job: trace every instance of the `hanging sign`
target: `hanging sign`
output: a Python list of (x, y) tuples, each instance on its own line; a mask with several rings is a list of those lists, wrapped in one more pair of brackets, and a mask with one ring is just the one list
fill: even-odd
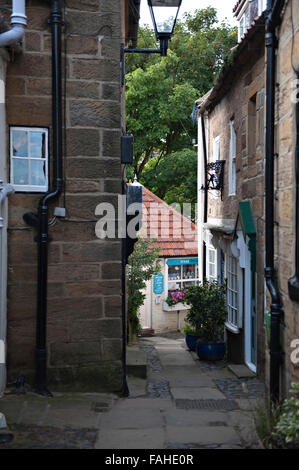
[(155, 295), (161, 295), (164, 291), (164, 275), (160, 273), (154, 276), (153, 289)]

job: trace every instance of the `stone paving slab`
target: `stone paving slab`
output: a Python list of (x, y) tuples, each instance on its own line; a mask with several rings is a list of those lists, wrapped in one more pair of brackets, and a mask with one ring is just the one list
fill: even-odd
[(95, 445), (95, 449), (164, 449), (164, 430), (160, 428), (144, 428), (146, 429), (130, 430), (111, 430), (102, 430), (99, 432), (97, 441)]
[(200, 448), (207, 445), (217, 446), (226, 444), (235, 445), (242, 445), (240, 438), (236, 432), (232, 427), (222, 426), (202, 426), (194, 424), (194, 426), (183, 427), (179, 426), (168, 426), (166, 432), (166, 439), (168, 443), (174, 442), (178, 442), (182, 444), (186, 444), (190, 443), (195, 444)]
[(130, 413), (126, 407), (116, 404), (114, 408), (109, 413), (101, 414), (99, 424), (101, 429), (104, 429), (108, 432), (115, 429), (124, 430), (124, 434), (128, 430), (132, 430), (137, 429), (141, 430), (145, 428), (163, 428), (163, 418), (160, 405), (156, 406), (150, 405), (148, 400), (143, 400), (143, 406), (134, 408)]
[(31, 393), (24, 395), (7, 395), (0, 400), (0, 407), (5, 416), (10, 427), (12, 424), (25, 425), (50, 426), (57, 428), (63, 427), (78, 428), (98, 428), (99, 415), (96, 404), (106, 404), (108, 409), (112, 406), (116, 398), (115, 396), (106, 394), (54, 394), (54, 398), (47, 398)]

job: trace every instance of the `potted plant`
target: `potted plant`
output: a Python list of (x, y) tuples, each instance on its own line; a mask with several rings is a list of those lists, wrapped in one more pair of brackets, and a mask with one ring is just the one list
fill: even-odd
[(190, 309), (186, 317), (186, 321), (199, 332), (200, 339), (197, 343), (196, 351), (200, 359), (209, 360), (218, 360), (223, 359), (225, 352), (225, 344), (223, 340), (224, 332), (224, 324), (227, 317), (227, 312), (225, 296), (226, 294), (226, 283), (221, 284), (216, 281), (205, 281), (197, 286), (191, 286), (185, 296), (186, 305), (190, 305)]
[(200, 338), (199, 332), (193, 327), (188, 323), (185, 320), (185, 326), (182, 330), (182, 333), (185, 334), (185, 339), (187, 347), (192, 351), (196, 351), (196, 348), (197, 342)]

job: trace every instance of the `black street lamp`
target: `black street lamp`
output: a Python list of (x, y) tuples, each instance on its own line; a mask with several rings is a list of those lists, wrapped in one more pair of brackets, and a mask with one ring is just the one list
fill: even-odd
[(168, 43), (172, 36), (174, 32), (175, 27), (182, 0), (148, 0), (148, 4), (150, 9), (152, 19), (154, 26), (156, 37), (160, 42), (160, 50), (161, 56), (167, 56)]
[(160, 49), (144, 49), (126, 48), (122, 45), (121, 55), (122, 67), (122, 85), (124, 85), (125, 75), (125, 53), (146, 53), (144, 54), (158, 53), (162, 56), (167, 56), (168, 43), (174, 32), (175, 27), (182, 0), (148, 0), (148, 2), (155, 31), (156, 38), (160, 41)]

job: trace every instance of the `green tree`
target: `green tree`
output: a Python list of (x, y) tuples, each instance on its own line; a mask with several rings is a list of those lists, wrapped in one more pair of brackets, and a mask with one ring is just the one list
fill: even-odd
[[(219, 23), (216, 10), (210, 7), (205, 9), (197, 10), (192, 14), (185, 14), (183, 21), (178, 21), (167, 57), (162, 58), (158, 55), (127, 54), (126, 100), (127, 112), (127, 132), (134, 135), (135, 143), (134, 163), (127, 173), (129, 181), (136, 174), (140, 182), (168, 202), (192, 202), (196, 200), (196, 177), (194, 177), (195, 161), (191, 141), (196, 138), (196, 127), (190, 118), (196, 100), (210, 89), (223, 64), (230, 54), (237, 41), (236, 29), (231, 27), (226, 22)], [(158, 47), (153, 31), (148, 27), (140, 28), (138, 47), (147, 48), (154, 48)]]
[(153, 241), (148, 241), (140, 238), (135, 245), (133, 253), (130, 255), (127, 270), (127, 286), (128, 312), (129, 334), (130, 338), (139, 333), (141, 329), (139, 318), (139, 311), (144, 302), (146, 295), (142, 292), (146, 287), (146, 281), (150, 280), (152, 276), (160, 272), (160, 266), (157, 262), (159, 255), (159, 249), (153, 247)]
[(168, 204), (177, 203), (181, 204), (185, 203), (189, 203), (193, 204), (197, 202), (197, 154), (196, 150), (187, 148), (179, 151), (170, 153), (167, 158), (163, 158), (159, 163), (157, 157), (151, 159), (147, 166), (147, 170), (142, 174), (142, 181), (145, 186), (148, 187)]

